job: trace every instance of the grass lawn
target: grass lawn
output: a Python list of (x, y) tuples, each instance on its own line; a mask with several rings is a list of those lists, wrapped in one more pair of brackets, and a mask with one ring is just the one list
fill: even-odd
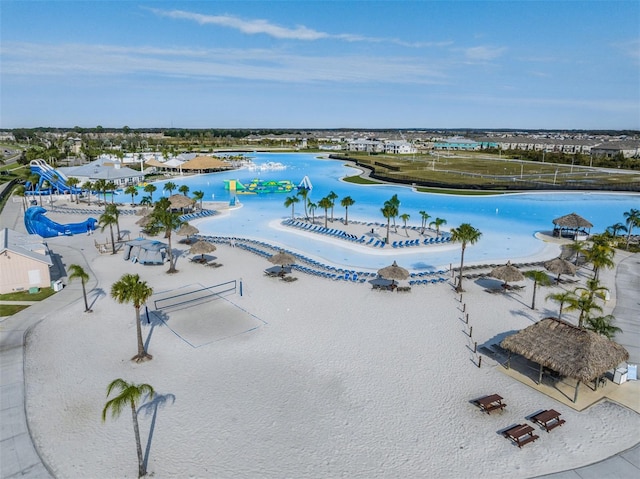
[(25, 291), (10, 293), (0, 295), (0, 301), (40, 301), (54, 294), (53, 288), (43, 288), (37, 293), (31, 294), (27, 291)]
[(29, 307), (30, 306), (22, 305), (4, 305), (0, 304), (0, 317), (12, 316), (13, 315)]

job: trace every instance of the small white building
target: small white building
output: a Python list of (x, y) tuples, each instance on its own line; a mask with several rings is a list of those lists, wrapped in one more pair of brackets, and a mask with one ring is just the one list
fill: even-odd
[(3, 228), (0, 232), (0, 294), (4, 294), (21, 291), (27, 291), (33, 288), (42, 288), (51, 287), (50, 268), (53, 264), (47, 246), (38, 235), (23, 234), (8, 228)]

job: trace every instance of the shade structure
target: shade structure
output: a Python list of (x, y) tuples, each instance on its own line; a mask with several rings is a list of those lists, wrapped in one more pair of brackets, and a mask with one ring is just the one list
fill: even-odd
[(182, 225), (181, 225), (179, 229), (176, 232), (177, 235), (182, 236), (190, 236), (199, 233), (199, 229), (187, 223), (186, 223)]
[(575, 275), (576, 271), (576, 266), (572, 263), (562, 258), (559, 257), (552, 260), (545, 262), (544, 265), (545, 268), (552, 273), (556, 274), (559, 281), (560, 275), (564, 274)]
[(524, 280), (524, 275), (514, 266), (509, 261), (506, 265), (500, 266), (493, 269), (489, 274), (489, 276), (499, 279), (505, 282), (505, 286), (509, 282), (516, 282)]
[(269, 257), (269, 261), (273, 264), (283, 266), (290, 266), (296, 262), (296, 258), (292, 255), (283, 251), (281, 251)]
[(144, 227), (148, 226), (152, 221), (152, 218), (150, 214), (145, 216), (144, 216), (136, 221), (136, 225), (138, 225)]
[(553, 224), (562, 228), (574, 229), (583, 228), (590, 228), (594, 225), (582, 217), (575, 213), (570, 213), (570, 214), (557, 218), (553, 220)]
[(192, 206), (195, 202), (195, 200), (181, 194), (173, 194), (168, 199), (170, 203), (172, 208), (177, 209), (185, 208)]
[(151, 210), (149, 208), (145, 207), (137, 211), (136, 210), (136, 215), (139, 216), (145, 216), (150, 214), (151, 212)]
[(208, 241), (204, 241), (200, 240), (193, 244), (190, 249), (190, 254), (200, 254), (204, 259), (204, 254), (212, 252), (216, 250), (216, 246)]
[(209, 156), (199, 156), (182, 164), (181, 167), (184, 170), (199, 170), (204, 171), (211, 170), (211, 171), (228, 169), (232, 168), (232, 165), (220, 159)]
[(398, 280), (406, 280), (409, 276), (409, 272), (404, 268), (398, 266), (395, 260), (392, 265), (383, 268), (378, 271), (378, 275), (384, 279), (388, 279), (393, 281)]
[(542, 372), (542, 366), (579, 381), (573, 402), (577, 401), (577, 393), (580, 381), (585, 382), (595, 380), (610, 370), (629, 358), (629, 353), (624, 347), (605, 337), (594, 332), (583, 329), (556, 318), (546, 318), (516, 333), (505, 338), (501, 343), (501, 347), (509, 351), (520, 355), (539, 364)]

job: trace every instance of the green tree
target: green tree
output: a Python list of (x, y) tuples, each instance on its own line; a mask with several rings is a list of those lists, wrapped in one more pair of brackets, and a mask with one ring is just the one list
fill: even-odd
[(88, 273), (80, 266), (76, 264), (70, 264), (69, 269), (70, 273), (68, 277), (70, 283), (75, 279), (80, 279), (82, 288), (83, 296), (85, 307), (85, 312), (91, 313), (92, 311), (89, 307), (87, 298), (86, 289), (85, 285), (89, 279)]
[(318, 205), (309, 199), (307, 202), (308, 210), (310, 211), (312, 218), (312, 223), (315, 223), (315, 210), (317, 209)]
[(396, 193), (384, 204), (389, 207), (389, 211), (391, 215), (391, 218), (393, 221), (394, 230), (397, 234), (397, 227), (395, 219), (399, 214), (400, 201)]
[(74, 192), (75, 192), (76, 204), (80, 203), (79, 202), (78, 193), (76, 188), (80, 181), (78, 178), (74, 177), (69, 177), (67, 180), (67, 184), (70, 188), (71, 201), (73, 201), (74, 196)]
[(143, 196), (140, 202), (140, 205), (143, 206), (152, 206), (153, 204), (151, 196), (146, 195), (144, 196)]
[(170, 181), (166, 183), (165, 184), (163, 189), (169, 192), (170, 197), (171, 196), (173, 192), (177, 187), (176, 184)]
[(105, 209), (104, 213), (100, 215), (98, 222), (101, 228), (102, 233), (108, 225), (110, 232), (112, 248), (112, 254), (114, 255), (116, 254), (114, 234), (113, 229), (113, 225), (118, 223), (118, 218), (110, 211)]
[(472, 245), (478, 242), (482, 235), (482, 233), (477, 229), (473, 227), (468, 223), (463, 223), (457, 228), (452, 228), (451, 233), (451, 242), (461, 242), (461, 258), (458, 282), (456, 289), (457, 292), (464, 292), (462, 285), (464, 260), (464, 256), (467, 245)]
[(614, 238), (618, 236), (618, 232), (623, 231), (621, 232), (626, 232), (627, 228), (623, 223), (619, 222), (607, 227), (606, 231), (611, 233), (611, 234)]
[(613, 260), (615, 253), (615, 249), (608, 244), (609, 243), (600, 238), (597, 238), (592, 245), (590, 249), (587, 250), (586, 255), (586, 260), (593, 265), (594, 279), (598, 279), (600, 270), (603, 268), (611, 269), (615, 267), (615, 263)]
[(98, 199), (100, 194), (103, 194), (104, 198), (105, 206), (106, 204), (106, 198), (107, 184), (106, 180), (102, 179), (97, 179), (93, 184), (93, 185), (95, 189), (98, 193)]
[(391, 219), (393, 215), (395, 210), (393, 206), (386, 201), (382, 209), (381, 207), (381, 212), (383, 216), (387, 221), (386, 234), (386, 244), (388, 244), (390, 240), (390, 231)]
[(345, 225), (348, 225), (348, 208), (352, 206), (355, 204), (355, 200), (354, 200), (349, 196), (347, 196), (341, 199), (341, 206), (345, 208)]
[(113, 181), (109, 181), (106, 185), (105, 198), (105, 205), (106, 203), (106, 191), (110, 192), (111, 194), (111, 201), (112, 205), (114, 203), (115, 191), (117, 189), (117, 185)]
[(421, 234), (424, 235), (428, 219), (432, 216), (425, 211), (420, 211), (421, 219), (422, 223), (421, 224)]
[(187, 196), (189, 191), (189, 187), (186, 185), (181, 185), (178, 189), (179, 193), (184, 194), (182, 195)]
[(446, 220), (441, 218), (437, 218), (429, 224), (429, 227), (434, 226), (435, 226), (436, 232), (436, 236), (439, 237), (440, 233), (440, 226), (447, 224)]
[(117, 229), (117, 236), (118, 242), (121, 238), (119, 223), (120, 210), (118, 209), (117, 205), (112, 203), (112, 204), (107, 205), (105, 211), (106, 212), (114, 217), (116, 221), (115, 222)]
[(335, 201), (338, 197), (338, 196), (334, 191), (330, 191), (330, 192), (327, 196), (331, 203), (331, 222), (335, 221), (334, 220), (334, 211)]
[(615, 326), (612, 324), (615, 319), (614, 315), (605, 315), (607, 316), (589, 317), (586, 320), (586, 324), (585, 329), (593, 331), (608, 338), (612, 340), (616, 333), (623, 332), (620, 328)]
[(86, 190), (87, 194), (88, 205), (92, 204), (91, 203), (91, 197), (92, 191), (94, 187), (94, 183), (90, 181), (87, 181), (83, 183), (82, 188), (84, 190)]
[(307, 188), (301, 187), (298, 191), (296, 195), (303, 199), (302, 200), (304, 206), (305, 218), (307, 221), (309, 220), (307, 207), (307, 203), (309, 195), (309, 191)]
[(538, 286), (544, 287), (545, 286), (549, 286), (552, 284), (552, 280), (545, 271), (537, 270), (532, 270), (524, 272), (524, 276), (534, 281), (534, 285), (533, 289), (531, 310), (535, 310), (536, 291)]
[(135, 185), (130, 185), (125, 188), (124, 193), (130, 195), (131, 197), (131, 203), (133, 207), (135, 205), (135, 201), (134, 197), (138, 195), (138, 190)]
[(546, 299), (548, 299), (559, 303), (559, 308), (558, 319), (561, 319), (562, 314), (564, 305), (575, 299), (577, 299), (574, 293), (570, 291), (561, 291), (563, 292), (553, 293), (547, 295)]
[(627, 231), (626, 248), (628, 251), (633, 228), (636, 227), (640, 228), (640, 209), (631, 208), (629, 212), (624, 212), (623, 215), (625, 218), (625, 222), (627, 226)]
[(408, 231), (407, 228), (407, 223), (410, 218), (410, 215), (406, 213), (403, 214), (399, 217), (403, 220), (405, 232), (407, 237), (409, 237)]
[(296, 219), (295, 218), (294, 207), (295, 209), (295, 204), (299, 202), (301, 200), (296, 196), (290, 196), (285, 199), (284, 206), (288, 208), (290, 205), (291, 207), (292, 220)]
[(110, 411), (114, 419), (118, 418), (125, 407), (129, 406), (131, 410), (137, 451), (138, 463), (138, 477), (144, 477), (147, 473), (143, 459), (137, 415), (137, 406), (142, 397), (145, 395), (152, 399), (155, 393), (153, 387), (148, 384), (139, 384), (129, 383), (121, 379), (117, 379), (108, 384), (106, 397), (109, 398), (114, 390), (118, 391), (118, 395), (108, 400), (104, 407), (102, 414), (102, 422), (106, 421), (106, 415)]
[(152, 355), (148, 354), (145, 349), (142, 337), (140, 318), (140, 311), (141, 307), (153, 294), (153, 289), (145, 282), (140, 280), (139, 274), (124, 274), (117, 282), (112, 285), (111, 292), (111, 297), (121, 304), (128, 303), (132, 303), (135, 310), (138, 352), (135, 356), (131, 358), (133, 361), (140, 362), (152, 359)]
[(161, 198), (156, 204), (151, 215), (151, 229), (156, 228), (164, 230), (166, 239), (168, 240), (168, 245), (169, 269), (167, 272), (171, 274), (177, 272), (174, 261), (174, 256), (172, 250), (172, 232), (180, 227), (183, 223), (180, 219), (180, 213), (173, 212), (169, 200), (166, 198)]
[(584, 241), (574, 241), (568, 245), (568, 249), (572, 251), (575, 256), (574, 265), (578, 265), (579, 260), (580, 256), (585, 255), (588, 249), (588, 244)]
[(328, 213), (328, 209), (331, 208), (332, 203), (330, 199), (327, 197), (323, 197), (318, 203), (318, 207), (323, 208), (325, 212), (324, 221), (324, 225), (326, 229), (327, 227)]
[(148, 193), (152, 203), (153, 203), (153, 194), (157, 189), (157, 187), (155, 185), (151, 184), (147, 184), (144, 188), (144, 192), (147, 193)]
[(200, 211), (203, 207), (202, 201), (203, 203), (204, 193), (203, 191), (194, 191), (193, 194), (193, 199), (199, 202)]

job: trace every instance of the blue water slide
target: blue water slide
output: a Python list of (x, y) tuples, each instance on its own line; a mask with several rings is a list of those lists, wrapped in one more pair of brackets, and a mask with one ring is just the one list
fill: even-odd
[(55, 169), (41, 159), (37, 159), (30, 162), (30, 171), (39, 175), (40, 179), (37, 190), (43, 192), (41, 187), (44, 180), (46, 180), (49, 184), (54, 186), (54, 189), (61, 193), (70, 193), (77, 194), (81, 193), (81, 189), (70, 187), (67, 183), (68, 177), (61, 172)]
[(44, 238), (87, 233), (96, 229), (97, 221), (95, 218), (89, 218), (85, 221), (80, 223), (64, 224), (57, 223), (45, 216), (47, 212), (45, 208), (38, 206), (32, 206), (26, 210), (24, 217), (25, 227), (30, 234), (37, 234)]

